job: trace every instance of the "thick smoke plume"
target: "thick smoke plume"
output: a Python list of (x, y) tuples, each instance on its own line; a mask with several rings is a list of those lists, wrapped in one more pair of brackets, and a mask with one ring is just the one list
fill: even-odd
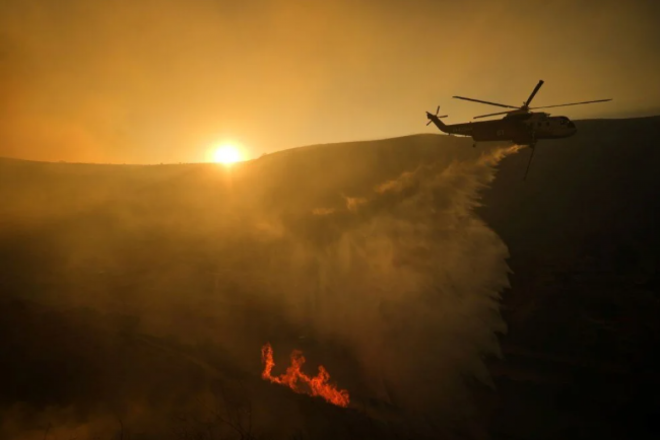
[(343, 207), (320, 207), (305, 215), (286, 221), (284, 228), (291, 247), (291, 272), (284, 272), (287, 281), (304, 280), (312, 267), (316, 278), (304, 291), (293, 285), (289, 291), (309, 295), (308, 299), (293, 298), (289, 309), (296, 320), (307, 323), (323, 336), (347, 345), (360, 363), (372, 392), (401, 408), (418, 409), (469, 410), (465, 379), (471, 377), (490, 385), (490, 378), (483, 359), (500, 354), (497, 335), (507, 330), (499, 312), (499, 293), (508, 285), (507, 246), (472, 210), (479, 204), (479, 194), (494, 178), (496, 164), (507, 154), (517, 151), (517, 147), (494, 150), (474, 160), (424, 165), (376, 187), (368, 198), (347, 198)]
[[(328, 436), (329, 427), (343, 427), (341, 420), (330, 419), (325, 429), (298, 408), (295, 399), (312, 399), (262, 381), (260, 349), (267, 340), (274, 344), (276, 366), (286, 366), (288, 352), (301, 348), (312, 363), (325, 366), (335, 382), (349, 391), (354, 409), (373, 400), (388, 403), (400, 412), (451, 417), (455, 421), (471, 414), (469, 386), (473, 379), (490, 384), (483, 358), (499, 354), (497, 334), (507, 330), (499, 314), (499, 292), (508, 284), (507, 248), (498, 236), (473, 213), (481, 192), (494, 178), (498, 161), (518, 148), (498, 148), (483, 154), (447, 139), (438, 147), (439, 137), (413, 137), (376, 148), (351, 146), (295, 152), (289, 156), (266, 158), (228, 172), (209, 166), (119, 167), (55, 164), (5, 163), (4, 220), (0, 250), (6, 263), (2, 280), (7, 293), (0, 317), (0, 335), (6, 343), (3, 356), (14, 361), (3, 366), (2, 432), (12, 437), (71, 436), (115, 437), (122, 430), (145, 437), (172, 437), (172, 422), (181, 415), (198, 415), (197, 403), (207, 394), (209, 381), (245, 384), (239, 395), (251, 402), (250, 420), (264, 437), (290, 437), (293, 427), (307, 427), (307, 437)], [(342, 164), (315, 181), (304, 178), (325, 154)], [(215, 437), (238, 435), (225, 426)], [(418, 153), (399, 154), (409, 143)], [(357, 437), (340, 431), (335, 437)]]

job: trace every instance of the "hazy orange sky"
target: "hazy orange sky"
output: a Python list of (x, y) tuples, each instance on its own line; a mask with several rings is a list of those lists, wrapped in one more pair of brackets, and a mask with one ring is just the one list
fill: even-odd
[(426, 126), (425, 112), (440, 103), (450, 122), (459, 122), (497, 108), (450, 99), (455, 93), (519, 106), (541, 78), (547, 81), (533, 102), (538, 105), (612, 97), (614, 102), (552, 110), (572, 118), (613, 117), (660, 114), (660, 1), (552, 0), (397, 0), (0, 0), (0, 155), (29, 159), (127, 163), (202, 162), (213, 144), (230, 139), (244, 146), (250, 156), (301, 145), (391, 137), (436, 130)]

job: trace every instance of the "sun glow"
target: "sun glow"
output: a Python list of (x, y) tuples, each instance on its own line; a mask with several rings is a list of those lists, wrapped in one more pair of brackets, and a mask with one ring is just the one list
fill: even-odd
[(243, 156), (240, 148), (235, 145), (231, 144), (224, 144), (212, 150), (211, 155), (211, 161), (213, 162), (220, 163), (226, 165), (230, 165), (243, 160)]

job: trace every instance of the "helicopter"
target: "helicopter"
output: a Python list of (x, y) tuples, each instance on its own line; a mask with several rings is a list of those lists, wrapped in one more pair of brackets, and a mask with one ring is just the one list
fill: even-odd
[(531, 152), (523, 180), (526, 179), (532, 160), (538, 140), (545, 139), (555, 139), (573, 136), (577, 131), (575, 123), (565, 116), (552, 116), (548, 113), (542, 112), (532, 112), (532, 110), (579, 105), (611, 101), (612, 98), (535, 107), (530, 107), (531, 102), (543, 84), (544, 80), (540, 80), (527, 100), (519, 107), (498, 103), (459, 96), (453, 96), (453, 98), (506, 108), (510, 110), (476, 116), (472, 119), (503, 115), (506, 115), (500, 119), (447, 125), (439, 120), (449, 115), (438, 116), (440, 106), (438, 106), (435, 114), (426, 111), (428, 120), (427, 125), (433, 122), (441, 131), (450, 135), (459, 135), (472, 137), (474, 141), (473, 148), (477, 142), (502, 141), (510, 141), (516, 144), (530, 146)]

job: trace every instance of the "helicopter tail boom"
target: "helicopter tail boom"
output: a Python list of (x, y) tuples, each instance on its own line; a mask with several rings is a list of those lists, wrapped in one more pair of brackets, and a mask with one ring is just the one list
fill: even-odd
[(450, 133), (448, 126), (443, 123), (440, 119), (446, 117), (447, 115), (438, 116), (440, 106), (438, 106), (435, 114), (431, 114), (431, 113), (427, 111), (426, 113), (428, 120), (427, 125), (433, 122), (436, 127), (440, 130), (445, 133)]

